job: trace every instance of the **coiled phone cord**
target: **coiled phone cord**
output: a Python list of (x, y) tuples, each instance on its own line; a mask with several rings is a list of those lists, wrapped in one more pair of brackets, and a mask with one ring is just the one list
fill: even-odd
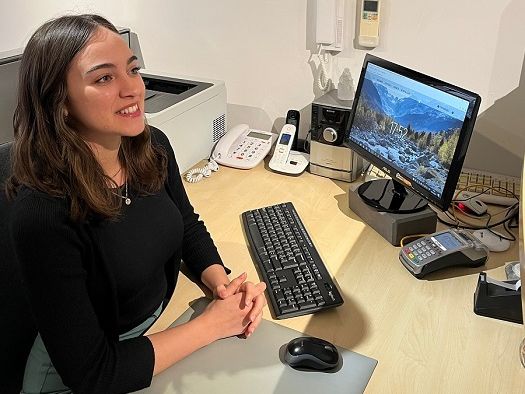
[(218, 171), (219, 167), (217, 163), (212, 159), (210, 158), (208, 162), (204, 167), (200, 168), (195, 168), (188, 171), (185, 175), (185, 180), (190, 183), (195, 183), (201, 181), (205, 177), (210, 177), (212, 173)]
[(327, 65), (331, 66), (330, 67), (330, 72), (332, 68), (330, 58), (331, 55), (326, 52), (322, 53), (324, 49), (322, 45), (320, 45), (318, 55), (320, 68), (317, 81), (318, 86), (323, 92), (330, 88), (331, 80), (328, 76)]

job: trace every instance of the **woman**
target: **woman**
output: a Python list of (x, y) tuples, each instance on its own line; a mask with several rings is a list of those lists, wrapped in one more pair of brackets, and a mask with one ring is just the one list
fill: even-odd
[[(30, 39), (23, 54), (20, 70), (18, 105), (14, 117), (15, 131), (13, 174), (6, 187), (14, 200), (10, 229), (17, 257), (22, 269), (32, 309), (39, 332), (26, 365), (23, 392), (119, 393), (133, 391), (149, 386), (153, 376), (194, 351), (220, 338), (242, 334), (251, 335), (261, 321), (265, 285), (247, 282), (245, 273), (230, 282), (212, 239), (190, 204), (182, 184), (173, 152), (165, 134), (144, 124), (144, 88), (137, 60), (111, 23), (97, 15), (62, 16), (41, 26)], [(203, 313), (189, 323), (149, 336), (142, 335), (158, 316), (175, 287), (182, 258), (193, 274), (213, 292), (215, 299)]]

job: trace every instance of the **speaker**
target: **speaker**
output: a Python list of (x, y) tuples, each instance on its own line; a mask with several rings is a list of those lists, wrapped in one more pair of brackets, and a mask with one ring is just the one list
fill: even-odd
[(312, 103), (311, 127), (310, 162), (310, 172), (314, 174), (348, 182), (354, 181), (359, 175), (363, 168), (363, 161), (361, 157), (347, 147), (343, 145), (343, 141), (346, 131), (351, 110), (352, 101), (345, 101), (337, 99), (337, 90), (332, 90), (319, 98)]

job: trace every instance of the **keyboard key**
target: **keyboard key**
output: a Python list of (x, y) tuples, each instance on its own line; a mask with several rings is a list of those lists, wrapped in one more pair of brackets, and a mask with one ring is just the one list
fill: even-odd
[(291, 305), (285, 306), (281, 308), (280, 309), (281, 313), (284, 314), (293, 312), (298, 311), (298, 309), (297, 305), (293, 304)]
[(298, 265), (294, 258), (292, 258), (282, 264), (283, 268), (293, 268), (298, 267)]
[(282, 291), (283, 290), (278, 289), (279, 290), (274, 290), (274, 298), (278, 301), (286, 300), (285, 299), (284, 295)]
[(306, 309), (310, 309), (315, 307), (318, 305), (314, 302), (304, 302), (306, 303), (299, 304), (299, 308), (302, 310)]

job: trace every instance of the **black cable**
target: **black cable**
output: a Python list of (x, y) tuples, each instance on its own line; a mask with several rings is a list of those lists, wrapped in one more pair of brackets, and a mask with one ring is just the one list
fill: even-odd
[(503, 227), (505, 231), (506, 232), (510, 235), (511, 235), (512, 238), (507, 237), (501, 234), (496, 232), (489, 228), (487, 230), (491, 233), (500, 238), (503, 239), (510, 241), (514, 241), (516, 240), (515, 236), (508, 231), (506, 227), (506, 223), (503, 223)]
[(362, 170), (361, 175), (364, 176), (369, 170), (372, 165), (370, 162), (366, 167), (366, 168)]
[[(512, 195), (517, 201), (519, 204), (519, 198), (515, 193), (508, 189), (504, 187), (500, 186), (484, 186), (480, 185), (479, 187), (483, 187), (485, 188), (483, 191), (479, 192), (470, 192), (471, 193), (477, 193), (465, 199), (455, 199), (451, 201), (454, 202), (463, 202), (481, 196), (479, 195), (487, 194), (487, 192), (491, 190), (495, 190), (499, 191), (503, 190)], [(465, 190), (460, 190), (462, 191), (469, 192), (469, 191), (467, 187)]]
[(488, 230), (489, 227), (488, 227), (490, 223), (490, 222), (492, 219), (492, 215), (490, 213), (486, 212), (486, 215), (488, 215), (488, 219), (485, 225), (485, 226)]
[[(308, 142), (308, 138), (311, 134), (311, 129), (309, 129), (307, 134), (303, 142), (303, 148), (304, 152), (308, 153), (309, 155), (310, 151), (310, 147), (311, 145), (309, 141)], [(306, 144), (308, 144), (308, 148), (307, 149)]]
[(207, 160), (210, 161), (211, 158), (212, 160), (212, 156), (217, 145), (220, 141), (220, 140), (225, 134), (223, 136), (216, 141), (215, 142), (212, 146), (210, 153)]
[[(444, 214), (450, 219), (456, 222), (456, 224), (447, 223), (447, 222), (443, 220), (438, 217), (442, 223), (450, 226), (455, 226), (459, 228), (472, 229), (486, 229), (494, 227), (499, 225), (507, 221), (511, 221), (514, 217), (516, 215), (515, 210), (519, 205), (519, 202), (517, 202), (505, 209), (506, 213), (504, 219), (501, 221), (490, 225), (490, 220), (492, 219), (492, 215), (487, 212), (486, 215), (489, 215), (489, 219), (485, 225), (485, 227), (481, 227), (479, 226), (473, 227), (473, 225), (460, 219), (456, 217), (451, 217), (450, 211), (443, 211)], [(513, 213), (513, 215), (509, 217), (509, 213)]]
[(442, 223), (449, 226), (454, 227), (471, 230), (473, 230), (490, 229), (498, 226), (510, 220), (512, 218), (506, 218), (496, 223), (492, 224), (489, 225), (485, 227), (477, 226), (475, 227), (471, 225), (463, 225), (458, 222), (456, 224), (452, 223), (450, 223), (442, 219), (438, 216), (438, 220)]
[(515, 235), (511, 233), (509, 229), (507, 227), (507, 223), (506, 221), (503, 225), (504, 230), (509, 234), (511, 238), (506, 237), (493, 231), (494, 230), (488, 229), (488, 230), (495, 235), (509, 241), (516, 241), (516, 239)]

